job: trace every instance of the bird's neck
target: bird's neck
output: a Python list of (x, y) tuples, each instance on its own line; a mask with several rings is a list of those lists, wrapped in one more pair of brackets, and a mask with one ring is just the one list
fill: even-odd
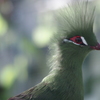
[[(52, 60), (52, 69), (49, 75), (44, 79), (47, 83), (51, 83), (52, 87), (54, 84), (54, 88), (55, 88), (65, 93), (65, 97), (67, 98), (63, 100), (66, 100), (68, 98), (72, 98), (67, 100), (83, 100), (84, 95), (83, 88), (82, 70), (82, 66), (81, 68), (85, 55), (86, 57), (87, 52), (83, 51), (79, 52), (81, 51), (76, 52), (75, 49), (71, 50), (71, 48), (69, 48), (65, 50), (61, 49), (63, 48), (57, 48), (60, 50), (56, 51), (56, 55), (53, 55), (52, 58), (53, 62)], [(77, 99), (74, 99), (75, 98)]]

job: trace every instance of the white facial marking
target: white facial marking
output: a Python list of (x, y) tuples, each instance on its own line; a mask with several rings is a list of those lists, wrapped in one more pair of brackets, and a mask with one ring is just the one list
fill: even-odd
[(87, 45), (88, 45), (85, 39), (83, 39), (85, 38), (81, 36), (81, 38), (84, 44)]
[(66, 42), (70, 41), (67, 39), (62, 40), (65, 42)]
[(79, 44), (78, 44), (70, 40), (66, 39), (62, 40), (65, 42), (70, 42), (76, 45), (81, 45)]
[(81, 45), (79, 44), (78, 44), (74, 42), (72, 42), (76, 45)]

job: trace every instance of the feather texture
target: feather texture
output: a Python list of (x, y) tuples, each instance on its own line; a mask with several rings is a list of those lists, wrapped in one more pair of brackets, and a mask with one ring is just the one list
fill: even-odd
[[(85, 57), (92, 49), (90, 49), (90, 46), (93, 46), (97, 44), (97, 41), (95, 36), (93, 32), (94, 12), (95, 7), (94, 7), (90, 9), (90, 5), (88, 1), (86, 2), (80, 1), (82, 2), (78, 2), (67, 5), (67, 7), (64, 7), (64, 8), (57, 11), (56, 11), (55, 15), (57, 26), (57, 33), (54, 35), (53, 40), (50, 47), (51, 57), (51, 59), (49, 59), (49, 66), (51, 67), (51, 71), (50, 72), (42, 81), (42, 82), (28, 90), (16, 96), (9, 99), (10, 100), (83, 100), (84, 98), (84, 93), (82, 75), (82, 71), (81, 67)], [(85, 45), (76, 45), (70, 42), (63, 43), (63, 39), (68, 38), (68, 39), (76, 35), (84, 37), (88, 45), (84, 46)]]
[[(89, 45), (96, 45), (97, 43), (95, 36), (93, 32), (93, 26), (95, 14), (94, 15), (95, 11), (95, 6), (92, 5), (88, 0), (84, 2), (83, 0), (77, 2), (73, 2), (70, 4), (66, 5), (66, 7), (62, 8), (57, 11), (54, 12), (55, 18), (55, 22), (57, 25), (56, 24), (57, 28), (57, 32), (55, 33), (58, 33), (54, 35), (54, 41), (56, 38), (56, 42), (62, 39), (62, 38), (66, 38), (64, 37), (68, 38), (78, 35), (85, 37)], [(93, 41), (93, 42), (91, 41), (92, 39)]]

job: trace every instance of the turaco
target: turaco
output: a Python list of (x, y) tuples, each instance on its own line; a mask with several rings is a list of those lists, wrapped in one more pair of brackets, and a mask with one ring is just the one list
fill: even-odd
[(84, 91), (82, 75), (82, 64), (84, 60), (84, 59), (89, 52), (93, 50), (100, 50), (100, 44), (98, 43), (93, 31), (94, 16), (95, 8), (96, 7), (90, 7), (90, 3), (88, 1), (84, 2), (85, 1), (79, 1), (81, 2), (76, 2), (72, 3), (61, 9), (56, 11), (55, 15), (55, 19), (57, 24), (57, 33), (53, 36), (53, 40), (50, 46), (52, 55), (52, 57), (51, 57), (49, 66), (51, 67), (51, 71), (49, 73), (40, 83), (26, 91), (16, 96), (9, 99), (7, 100), (84, 100)]

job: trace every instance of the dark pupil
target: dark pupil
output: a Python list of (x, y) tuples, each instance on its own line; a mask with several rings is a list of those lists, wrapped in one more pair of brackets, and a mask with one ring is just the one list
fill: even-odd
[(77, 38), (75, 39), (77, 43), (83, 42), (82, 41), (82, 39), (81, 38)]

